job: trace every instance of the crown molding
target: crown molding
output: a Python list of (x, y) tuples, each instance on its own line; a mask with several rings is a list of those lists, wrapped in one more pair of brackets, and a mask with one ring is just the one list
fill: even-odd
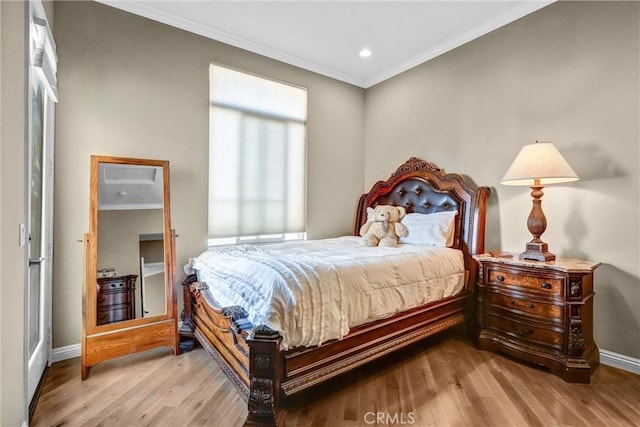
[(491, 21), (481, 26), (476, 27), (468, 31), (453, 39), (443, 43), (434, 48), (424, 52), (407, 61), (380, 74), (374, 78), (366, 81), (364, 88), (368, 88), (384, 81), (428, 61), (459, 47), (473, 40), (483, 36), (495, 30), (558, 1), (556, 0), (541, 0), (539, 1), (527, 2), (520, 7), (502, 15)]
[(188, 19), (176, 16), (156, 8), (150, 5), (132, 1), (110, 0), (96, 0), (97, 2), (134, 14), (223, 43), (285, 63), (360, 87), (365, 88), (365, 80), (357, 77), (284, 52), (238, 36), (206, 26)]
[(251, 52), (360, 87), (366, 89), (463, 45), (473, 40), (551, 4), (558, 0), (540, 0), (526, 2), (521, 6), (465, 33), (434, 48), (424, 52), (407, 61), (396, 66), (368, 80), (321, 65), (314, 62), (223, 31), (217, 30), (185, 18), (179, 17), (156, 8), (150, 4), (132, 1), (112, 0), (95, 0), (100, 3), (165, 24)]

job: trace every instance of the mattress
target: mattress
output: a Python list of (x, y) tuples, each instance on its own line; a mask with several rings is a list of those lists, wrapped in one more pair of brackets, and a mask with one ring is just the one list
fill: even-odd
[(263, 324), (283, 335), (282, 349), (304, 346), (313, 346), (345, 336), (352, 327), (376, 320), (460, 293), (464, 287), (465, 275), (463, 255), (460, 250), (443, 247), (430, 247), (402, 244), (395, 248), (359, 246), (360, 237), (347, 236), (338, 238), (310, 241), (299, 241), (265, 245), (242, 245), (212, 248), (191, 259), (185, 269), (187, 273), (197, 273), (199, 281), (206, 283), (209, 288), (203, 295), (214, 306), (241, 306), (248, 314), (248, 320), (255, 325)]

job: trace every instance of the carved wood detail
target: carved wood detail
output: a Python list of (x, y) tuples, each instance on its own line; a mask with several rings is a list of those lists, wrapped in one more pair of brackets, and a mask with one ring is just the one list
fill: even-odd
[(256, 378), (251, 378), (250, 393), (248, 401), (248, 409), (251, 414), (259, 416), (267, 416), (271, 417), (275, 412), (275, 399), (273, 393), (274, 388), (273, 385), (273, 380), (266, 378)]
[(582, 328), (582, 320), (572, 319), (571, 318), (570, 325), (569, 354), (573, 356), (579, 356), (583, 354), (585, 347), (585, 341)]
[(186, 277), (182, 282), (184, 303), (180, 318), (181, 318), (182, 324), (180, 331), (181, 335), (186, 333), (193, 334), (194, 329), (191, 317), (191, 298), (190, 285), (197, 281), (197, 274), (191, 274)]
[(247, 400), (249, 393), (249, 388), (230, 367), (226, 359), (222, 358), (210, 342), (197, 328), (194, 335), (202, 346), (213, 358), (222, 370), (224, 374), (228, 377), (244, 399)]
[(194, 282), (189, 284), (189, 286), (194, 295), (194, 296), (199, 297), (200, 295), (200, 291), (208, 289), (208, 285), (206, 283), (200, 282)]
[(435, 164), (428, 162), (416, 157), (412, 157), (403, 164), (398, 167), (390, 176), (393, 177), (401, 175), (407, 172), (414, 171), (429, 171), (434, 173), (439, 174), (444, 176), (443, 169), (439, 168)]
[(280, 409), (280, 382), (282, 377), (280, 347), (282, 339), (277, 332), (263, 325), (259, 325), (253, 331), (248, 340), (250, 352), (250, 387), (248, 403), (248, 422), (255, 424), (284, 425), (284, 411)]
[(580, 298), (582, 295), (582, 284), (581, 280), (572, 280), (570, 283), (570, 296), (573, 298)]
[(255, 365), (257, 369), (268, 369), (270, 366), (270, 356), (266, 354), (258, 354), (254, 356), (254, 365)]

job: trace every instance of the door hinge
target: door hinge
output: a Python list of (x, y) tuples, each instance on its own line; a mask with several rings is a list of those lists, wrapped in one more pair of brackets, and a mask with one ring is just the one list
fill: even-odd
[(52, 329), (53, 328), (49, 327), (47, 329), (47, 344), (50, 344), (52, 341)]

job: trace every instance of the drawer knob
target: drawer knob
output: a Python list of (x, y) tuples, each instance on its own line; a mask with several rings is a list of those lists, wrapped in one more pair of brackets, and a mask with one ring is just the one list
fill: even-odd
[(544, 282), (542, 283), (541, 284), (541, 288), (546, 289), (551, 289), (552, 287), (552, 285), (548, 283)]
[(516, 304), (515, 300), (512, 299), (511, 302), (512, 305), (515, 305)]
[(503, 278), (505, 277), (501, 275), (497, 275), (497, 280), (501, 282), (502, 282), (506, 279)]
[(529, 303), (528, 306), (531, 310), (532, 309), (534, 308), (534, 304), (533, 303)]

